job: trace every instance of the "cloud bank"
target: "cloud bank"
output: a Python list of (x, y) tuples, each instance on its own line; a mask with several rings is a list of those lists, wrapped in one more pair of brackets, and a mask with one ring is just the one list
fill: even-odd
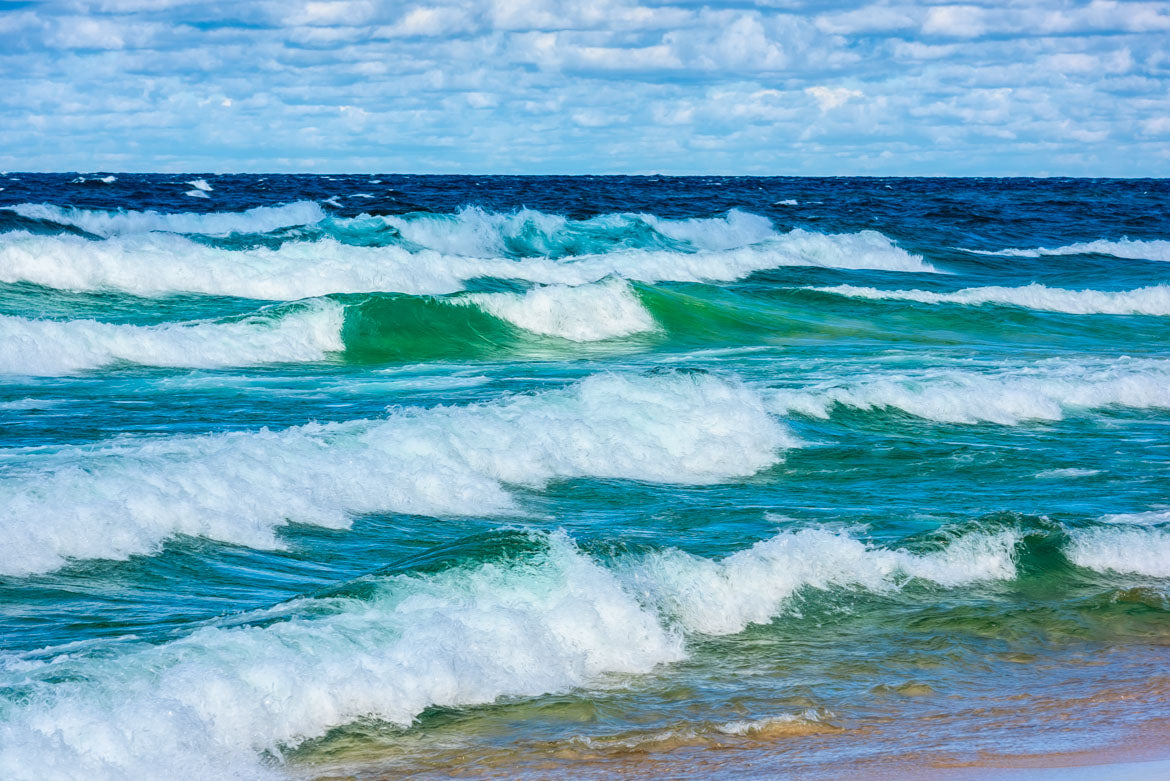
[(744, 0), (732, 3), (609, 0), (575, 3), (546, 0), (443, 0), (425, 3), (372, 0), (53, 0), (0, 3), (0, 168), (19, 170), (312, 171), (528, 173), (674, 173), (1167, 176), (1170, 162), (1170, 2), (1042, 0), (932, 4)]

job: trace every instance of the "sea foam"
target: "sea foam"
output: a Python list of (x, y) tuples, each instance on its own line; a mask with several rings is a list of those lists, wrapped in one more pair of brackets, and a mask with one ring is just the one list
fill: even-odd
[(938, 552), (912, 553), (905, 550), (880, 548), (837, 532), (818, 529), (807, 529), (794, 532), (784, 532), (721, 560), (713, 560), (674, 550), (637, 559), (624, 570), (623, 579), (634, 593), (639, 593), (690, 632), (725, 635), (741, 631), (750, 624), (767, 622), (776, 615), (782, 603), (801, 588), (823, 589), (856, 587), (874, 591), (889, 591), (914, 578), (949, 587), (984, 580), (1008, 579), (1014, 576), (1017, 533), (971, 534), (956, 538)]
[[(607, 673), (640, 674), (685, 658), (688, 633), (731, 633), (777, 616), (797, 589), (857, 588), (890, 591), (912, 580), (943, 587), (1014, 576), (1013, 538), (1006, 534), (955, 538), (949, 545), (925, 554), (876, 547), (839, 532), (812, 529), (783, 533), (718, 561), (667, 550), (609, 565), (584, 554), (562, 532), (544, 536), (545, 544), (533, 553), (420, 575), (400, 574), (375, 579), (375, 591), (367, 598), (327, 597), (296, 601), (229, 626), (208, 626), (168, 643), (123, 646), (116, 654), (61, 654), (39, 661), (10, 656), (0, 662), (0, 676), (21, 681), (22, 698), (4, 711), (0, 731), (0, 772), (15, 781), (58, 777), (111, 778), (279, 778), (280, 767), (260, 760), (261, 751), (280, 758), (288, 748), (359, 719), (374, 719), (406, 727), (427, 707), (461, 707), (489, 703), (501, 697), (534, 696), (594, 684)], [(725, 724), (719, 732), (738, 736), (762, 730), (764, 722)]]
[(1154, 285), (1133, 290), (1113, 291), (1060, 289), (1035, 283), (1021, 287), (1007, 287), (997, 286), (969, 288), (947, 293), (940, 293), (922, 290), (888, 290), (847, 285), (810, 289), (848, 297), (882, 300), (899, 300), (933, 304), (951, 303), (969, 305), (1000, 304), (1068, 314), (1170, 315), (1170, 285)]
[(341, 335), (344, 318), (344, 307), (330, 300), (315, 300), (279, 316), (256, 315), (230, 321), (198, 321), (149, 326), (104, 323), (92, 320), (55, 321), (0, 315), (0, 375), (63, 375), (123, 362), (148, 366), (211, 368), (258, 365), (267, 363), (319, 361), (345, 348)]
[(453, 303), (471, 304), (492, 315), (530, 332), (580, 342), (590, 342), (654, 331), (658, 326), (627, 281), (612, 279), (597, 284), (574, 287), (559, 285), (537, 287), (525, 293), (504, 293), (470, 294), (452, 300)]
[(1170, 361), (1122, 359), (1097, 365), (1057, 360), (1042, 362), (1030, 368), (1007, 368), (982, 372), (960, 369), (936, 369), (905, 373), (888, 371), (861, 375), (847, 380), (828, 380), (800, 389), (776, 389), (770, 393), (770, 408), (779, 414), (797, 413), (826, 419), (837, 405), (861, 410), (894, 409), (922, 418), (949, 423), (994, 423), (1013, 426), (1027, 420), (1061, 420), (1068, 411), (1117, 407), (1170, 409)]
[[(480, 257), (565, 257), (635, 249), (660, 249), (721, 251), (746, 247), (780, 236), (767, 218), (734, 209), (721, 217), (672, 220), (645, 214), (627, 213), (605, 214), (583, 220), (527, 209), (510, 212), (491, 212), (478, 207), (468, 207), (452, 214), (416, 213), (378, 218), (412, 244), (447, 254)], [(363, 218), (358, 218), (341, 224), (361, 224)]]
[(400, 576), (386, 579), (373, 600), (313, 600), (316, 618), (279, 621), (264, 627), (205, 628), (177, 641), (141, 649), (110, 660), (55, 660), (34, 673), (76, 675), (71, 682), (31, 684), (20, 706), (6, 709), (0, 729), (0, 775), (7, 779), (242, 778), (281, 777), (259, 760), (258, 751), (281, 755), (282, 749), (354, 720), (373, 718), (406, 727), (428, 706), (452, 707), (484, 704), (503, 696), (530, 696), (582, 686), (607, 673), (644, 673), (683, 656), (681, 641), (663, 628), (603, 567), (578, 553), (570, 542), (558, 536), (544, 553), (522, 561), (484, 564), (423, 577)]
[(977, 254), (996, 255), (1014, 257), (1034, 257), (1091, 254), (1111, 255), (1118, 258), (1163, 261), (1170, 261), (1170, 240), (1133, 240), (1124, 238), (1119, 240), (1099, 240), (1076, 243), (1055, 248), (1007, 249), (995, 251), (968, 250)]
[(43, 236), (14, 231), (0, 237), (0, 282), (26, 282), (66, 290), (115, 290), (146, 296), (176, 293), (198, 293), (268, 300), (288, 300), (348, 292), (452, 293), (462, 290), (468, 280), (478, 277), (520, 280), (538, 284), (583, 285), (614, 276), (636, 281), (730, 282), (763, 270), (791, 266), (931, 272), (935, 269), (875, 231), (833, 235), (806, 232), (798, 229), (763, 243), (726, 250), (630, 250), (581, 256), (566, 260), (538, 257), (518, 259), (469, 257), (394, 246), (375, 247), (351, 246), (331, 239), (289, 243), (275, 249), (232, 251), (207, 246), (177, 235), (147, 234), (91, 241), (75, 236)]
[(751, 475), (777, 462), (780, 450), (800, 444), (767, 413), (760, 398), (741, 383), (708, 376), (662, 375), (648, 376), (595, 375), (567, 388), (480, 405), (402, 410), (381, 419), (190, 437), (112, 441), (99, 446), (66, 448), (23, 464), (17, 475), (0, 478), (0, 515), (6, 522), (6, 542), (0, 550), (0, 573), (19, 574), (51, 570), (74, 558), (118, 558), (155, 551), (164, 540), (179, 533), (263, 548), (279, 546), (276, 529), (291, 521), (344, 529), (355, 514), (388, 512), (430, 515), (510, 515), (522, 512), (508, 486), (539, 488), (557, 478), (594, 477), (692, 484), (715, 483)]
[(1080, 529), (1070, 532), (1070, 540), (1065, 553), (1071, 561), (1079, 566), (1103, 572), (1110, 572), (1158, 577), (1170, 577), (1170, 532), (1165, 529), (1137, 526), (1117, 526)]
[[(325, 219), (325, 213), (317, 203), (308, 200), (275, 207), (263, 206), (239, 212), (182, 213), (169, 213), (154, 211), (115, 210), (111, 211), (56, 206), (51, 204), (20, 204), (4, 208), (27, 218), (48, 221), (79, 228), (91, 234), (104, 237), (154, 232), (191, 233), (209, 235), (225, 235), (231, 233), (263, 233), (286, 227), (313, 224)], [(208, 191), (196, 186), (191, 192), (201, 193), (205, 198)]]

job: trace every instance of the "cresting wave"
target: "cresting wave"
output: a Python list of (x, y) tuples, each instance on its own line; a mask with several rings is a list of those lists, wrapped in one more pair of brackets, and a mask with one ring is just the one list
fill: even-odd
[(1133, 240), (1124, 238), (1116, 241), (1102, 240), (1077, 243), (1054, 248), (1041, 248), (1022, 249), (1012, 248), (995, 251), (965, 250), (976, 254), (995, 255), (1013, 257), (1035, 257), (1092, 254), (1110, 255), (1118, 258), (1160, 261), (1170, 261), (1170, 240)]
[(800, 389), (773, 389), (769, 394), (769, 408), (781, 416), (793, 413), (828, 419), (835, 405), (862, 410), (895, 409), (921, 418), (948, 423), (994, 423), (1013, 426), (1027, 420), (1061, 420), (1068, 411), (1114, 407), (1170, 409), (1170, 361), (1122, 359), (1093, 366), (1061, 360), (1044, 361), (1030, 368), (1007, 368), (982, 372), (962, 369), (926, 369), (911, 373), (879, 372), (848, 380), (829, 380)]
[(0, 238), (0, 282), (23, 282), (72, 291), (118, 291), (145, 296), (190, 293), (233, 296), (264, 300), (292, 300), (336, 293), (395, 292), (414, 294), (442, 294), (463, 291), (468, 280), (480, 277), (526, 281), (535, 284), (582, 285), (614, 276), (636, 281), (730, 282), (762, 270), (791, 266), (814, 266), (850, 269), (876, 269), (907, 272), (935, 272), (920, 257), (909, 254), (875, 231), (834, 235), (810, 233), (798, 229), (763, 243), (727, 250), (624, 250), (560, 260), (544, 257), (517, 259), (447, 255), (426, 249), (414, 251), (398, 246), (354, 246), (331, 239), (286, 244), (276, 249), (225, 250), (169, 234), (147, 234), (92, 241), (76, 236), (45, 236), (16, 231)]
[(1131, 526), (1127, 527), (1098, 527), (1076, 530), (1070, 533), (1071, 541), (1067, 551), (1068, 558), (1079, 566), (1102, 572), (1170, 578), (1170, 529)]
[(1170, 315), (1170, 285), (1157, 285), (1122, 291), (1072, 290), (1049, 287), (1034, 283), (1023, 287), (1007, 287), (997, 286), (970, 288), (944, 293), (921, 290), (891, 290), (845, 285), (810, 289), (815, 291), (848, 297), (878, 300), (899, 300), (933, 304), (950, 303), (968, 305), (996, 304), (1017, 306), (1037, 310), (1075, 314), (1158, 315)]
[(6, 543), (0, 551), (0, 573), (23, 574), (53, 570), (71, 559), (116, 558), (152, 552), (173, 534), (200, 536), (260, 548), (279, 546), (276, 529), (291, 521), (345, 529), (354, 515), (380, 512), (431, 515), (515, 515), (523, 510), (506, 486), (538, 488), (553, 480), (580, 477), (613, 478), (687, 484), (713, 483), (749, 476), (778, 462), (780, 451), (800, 443), (767, 414), (759, 397), (740, 382), (705, 376), (669, 375), (642, 376), (595, 375), (564, 389), (472, 406), (404, 410), (380, 419), (225, 434), (133, 441), (114, 440), (95, 448), (68, 448), (21, 463), (19, 473), (0, 476), (0, 516), (6, 523)]
[[(606, 673), (640, 674), (685, 658), (687, 633), (732, 633), (777, 616), (798, 588), (895, 590), (911, 579), (946, 587), (1014, 576), (1014, 538), (1009, 534), (960, 537), (944, 549), (920, 553), (879, 548), (837, 532), (810, 529), (783, 533), (719, 561), (668, 551), (647, 554), (610, 565), (583, 553), (564, 534), (540, 535), (537, 550), (423, 575), (374, 576), (364, 597), (332, 596), (296, 601), (232, 626), (208, 626), (167, 644), (130, 646), (113, 655), (62, 654), (43, 661), (18, 657), (0, 658), (0, 676), (21, 681), (22, 699), (9, 703), (0, 716), (0, 773), (14, 781), (59, 777), (116, 778), (281, 778), (281, 768), (260, 760), (262, 751), (279, 758), (286, 749), (358, 719), (376, 719), (406, 727), (429, 706), (458, 707), (489, 703), (503, 696), (534, 696), (594, 683)], [(727, 725), (728, 734), (746, 734), (759, 725)]]
[[(307, 200), (281, 206), (252, 208), (241, 212), (169, 213), (150, 210), (144, 211), (122, 210), (109, 211), (57, 206), (50, 204), (20, 204), (3, 208), (26, 218), (78, 228), (92, 235), (106, 238), (120, 235), (144, 233), (156, 231), (162, 232), (219, 235), (234, 233), (265, 233), (292, 226), (314, 224), (326, 218), (325, 213), (318, 204)], [(200, 188), (195, 182), (188, 183), (204, 196), (211, 189), (204, 180), (196, 180), (205, 186)]]
[(469, 294), (452, 300), (452, 303), (473, 305), (490, 314), (532, 333), (561, 338), (576, 342), (593, 342), (657, 330), (657, 324), (629, 284), (622, 280), (612, 279), (600, 283), (578, 287), (556, 286), (539, 287), (522, 294), (506, 293)]
[(319, 361), (346, 348), (341, 338), (345, 309), (339, 304), (323, 298), (297, 306), (281, 315), (257, 315), (229, 321), (205, 321), (146, 326), (104, 323), (92, 320), (52, 321), (0, 315), (0, 375), (62, 375), (123, 362), (147, 366), (210, 368), (257, 365), (269, 363)]
[[(560, 257), (629, 249), (727, 250), (759, 243), (778, 235), (767, 218), (734, 209), (722, 217), (669, 220), (646, 214), (625, 213), (605, 214), (582, 220), (526, 209), (502, 213), (469, 206), (452, 213), (413, 212), (401, 215), (338, 217), (326, 213), (317, 202), (301, 201), (279, 206), (253, 208), (240, 212), (176, 213), (126, 210), (97, 210), (42, 204), (20, 204), (2, 208), (30, 219), (76, 228), (98, 237), (159, 232), (212, 236), (260, 236), (287, 228), (317, 228), (302, 235), (346, 239), (360, 243), (388, 241), (410, 247), (432, 249), (442, 253), (478, 257)], [(202, 198), (213, 189), (204, 179), (188, 182)]]
[[(0, 374), (43, 376), (63, 375), (123, 363), (157, 367), (209, 368), (323, 361), (352, 351), (357, 360), (413, 360), (431, 355), (415, 330), (432, 336), (437, 354), (457, 356), (475, 354), (476, 343), (505, 324), (526, 333), (578, 342), (593, 342), (655, 331), (658, 326), (629, 283), (615, 279), (591, 285), (536, 287), (524, 293), (461, 294), (450, 297), (382, 297), (344, 302), (328, 298), (312, 299), (229, 320), (177, 322), (150, 326), (105, 323), (93, 320), (46, 320), (0, 315)], [(484, 342), (486, 347), (523, 349), (511, 333), (498, 335), (498, 342)], [(466, 326), (453, 313), (470, 307), (481, 314)]]
[(762, 243), (780, 236), (767, 218), (734, 209), (722, 217), (669, 220), (648, 214), (623, 213), (602, 215), (582, 220), (526, 209), (506, 213), (490, 212), (477, 207), (468, 207), (451, 214), (423, 213), (336, 221), (338, 228), (350, 228), (378, 221), (391, 228), (409, 244), (448, 254), (479, 257), (568, 257), (628, 250), (724, 251)]

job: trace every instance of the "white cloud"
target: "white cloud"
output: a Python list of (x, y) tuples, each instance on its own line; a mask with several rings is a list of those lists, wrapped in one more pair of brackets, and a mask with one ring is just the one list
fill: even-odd
[(1170, 3), (1066, 0), (835, 1), (830, 10), (811, 2), (628, 0), (569, 3), (553, 0), (48, 0), (0, 14), (0, 167), (158, 169), (345, 168), (529, 171), (674, 171), (1015, 173), (1066, 168), (1070, 174), (1170, 173), (1170, 158), (1161, 153), (1169, 133)]
[(929, 8), (922, 25), (922, 32), (929, 35), (939, 35), (965, 38), (976, 37), (984, 33), (987, 28), (985, 20), (986, 11), (982, 7), (967, 5), (948, 5)]
[(841, 106), (853, 98), (859, 98), (863, 96), (860, 91), (843, 87), (830, 87), (817, 85), (806, 88), (805, 93), (813, 97), (822, 112), (826, 112)]

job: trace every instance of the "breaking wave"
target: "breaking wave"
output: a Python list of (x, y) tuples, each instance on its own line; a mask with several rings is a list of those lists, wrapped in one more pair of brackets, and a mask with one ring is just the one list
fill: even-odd
[(96, 447), (66, 448), (23, 465), (18, 474), (0, 478), (0, 516), (10, 520), (0, 558), (0, 573), (21, 574), (56, 569), (71, 559), (118, 558), (156, 551), (163, 540), (181, 533), (261, 548), (279, 547), (276, 530), (290, 521), (344, 529), (355, 514), (402, 513), (441, 516), (515, 515), (524, 512), (509, 487), (539, 488), (553, 480), (580, 477), (611, 478), (687, 484), (715, 483), (749, 476), (778, 462), (781, 450), (800, 444), (767, 413), (760, 398), (741, 383), (705, 376), (666, 375), (646, 376), (594, 375), (568, 388), (478, 405), (400, 410), (380, 419), (300, 426), (288, 429), (110, 442)]
[(639, 249), (575, 256), (571, 259), (483, 257), (444, 254), (428, 249), (413, 250), (400, 246), (357, 246), (329, 239), (242, 250), (228, 250), (168, 234), (133, 235), (92, 242), (80, 236), (36, 235), (21, 231), (7, 233), (0, 242), (0, 282), (24, 282), (71, 291), (118, 291), (145, 296), (187, 293), (234, 296), (262, 300), (289, 300), (339, 293), (386, 292), (441, 294), (464, 290), (469, 280), (483, 277), (543, 284), (582, 285), (614, 276), (634, 281), (731, 282), (762, 270), (795, 266), (933, 273), (933, 268), (874, 231), (832, 235), (795, 230), (759, 244), (723, 250), (692, 250)]
[(257, 365), (270, 363), (319, 361), (346, 348), (341, 337), (345, 314), (342, 305), (322, 299), (291, 308), (283, 314), (268, 316), (262, 314), (229, 321), (205, 321), (146, 326), (104, 323), (92, 320), (55, 321), (0, 315), (0, 375), (61, 375), (121, 363), (149, 366), (208, 368)]
[(994, 423), (1013, 426), (1027, 420), (1061, 420), (1068, 411), (1114, 407), (1170, 409), (1170, 361), (1123, 359), (1094, 366), (1057, 360), (1042, 362), (1032, 368), (981, 372), (959, 369), (937, 369), (906, 373), (886, 372), (860, 376), (855, 379), (826, 381), (801, 389), (775, 389), (769, 394), (770, 408), (779, 414), (795, 413), (827, 419), (835, 406), (864, 410), (893, 409), (921, 418), (948, 423)]
[[(93, 779), (137, 777), (231, 778), (280, 778), (280, 768), (261, 759), (262, 752), (278, 758), (297, 744), (359, 719), (374, 719), (406, 727), (427, 707), (462, 707), (489, 703), (503, 696), (534, 696), (589, 684), (610, 673), (639, 674), (685, 658), (687, 633), (736, 633), (749, 623), (767, 622), (784, 610), (783, 601), (798, 589), (858, 588), (892, 591), (911, 579), (947, 586), (1015, 576), (1011, 537), (962, 537), (938, 551), (921, 553), (876, 547), (839, 532), (805, 530), (784, 533), (718, 561), (667, 550), (611, 566), (583, 552), (564, 534), (535, 535), (513, 552), (431, 573), (369, 576), (360, 585), (204, 628), (161, 645), (140, 644), (111, 655), (61, 654), (44, 660), (10, 657), (1, 661), (0, 674), (21, 679), (22, 697), (6, 709), (0, 729), (0, 767), (11, 780), (43, 778), (48, 768), (65, 766), (71, 774)], [(720, 734), (742, 736), (794, 729), (792, 717), (718, 725)]]
[(1124, 238), (1116, 241), (1102, 240), (1076, 243), (1055, 248), (1007, 249), (996, 251), (966, 250), (978, 254), (1014, 257), (1035, 257), (1092, 254), (1109, 255), (1120, 258), (1160, 261), (1170, 261), (1170, 240), (1133, 240)]
[(847, 285), (811, 289), (820, 292), (855, 298), (882, 300), (898, 300), (932, 304), (950, 303), (968, 305), (1000, 304), (1016, 306), (1038, 310), (1073, 314), (1170, 315), (1170, 285), (1154, 285), (1138, 289), (1121, 291), (1073, 290), (1049, 287), (1036, 283), (1020, 287), (994, 286), (962, 289), (954, 292), (943, 293), (921, 290), (888, 290)]

